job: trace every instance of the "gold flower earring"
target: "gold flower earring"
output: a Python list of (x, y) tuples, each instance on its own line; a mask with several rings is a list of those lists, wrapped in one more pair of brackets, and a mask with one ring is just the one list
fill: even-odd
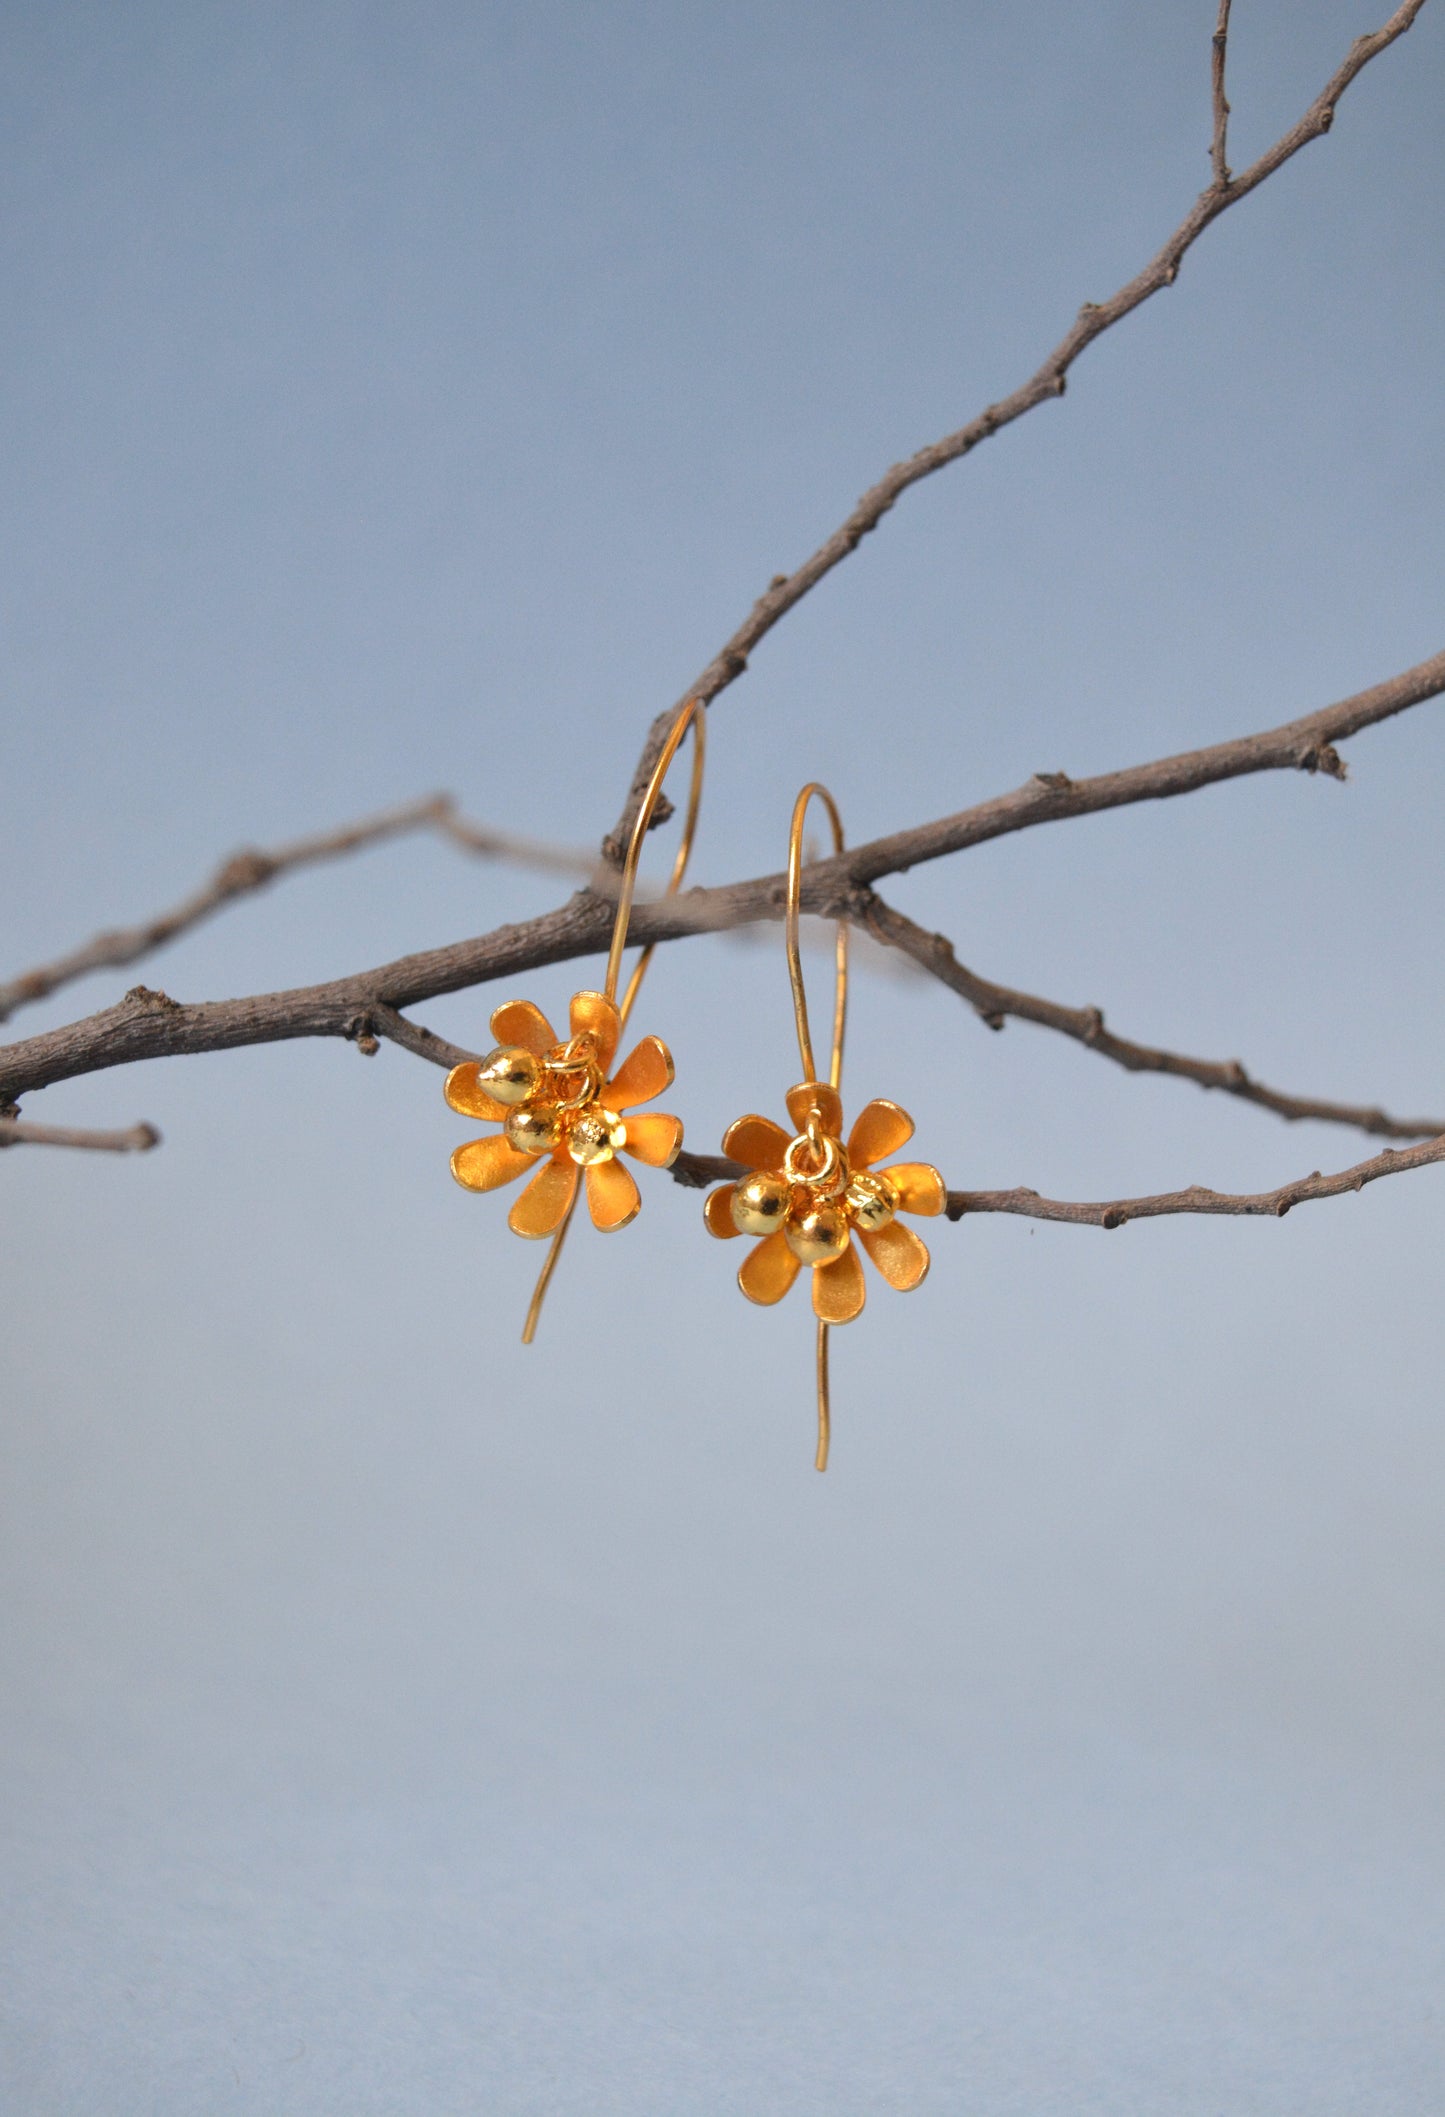
[(620, 1039), (654, 949), (644, 948), (618, 1006), (616, 997), (642, 846), (673, 758), (690, 728), (693, 736), (692, 774), (682, 835), (665, 894), (677, 892), (690, 857), (701, 795), (705, 756), (705, 707), (691, 699), (677, 715), (644, 793), (625, 857), (603, 991), (578, 991), (570, 1002), (568, 1039), (560, 1039), (543, 1013), (530, 1000), (507, 1001), (490, 1016), (498, 1047), (482, 1061), (465, 1061), (451, 1070), (445, 1084), (446, 1100), (461, 1115), (502, 1124), (502, 1132), (465, 1143), (451, 1155), (451, 1172), (461, 1185), (476, 1192), (497, 1189), (532, 1171), (531, 1180), (511, 1209), (507, 1225), (520, 1237), (552, 1240), (527, 1313), (522, 1342), (532, 1343), (542, 1306), (583, 1182), (593, 1223), (606, 1233), (628, 1226), (641, 1208), (638, 1187), (617, 1153), (658, 1168), (670, 1167), (682, 1147), (683, 1125), (676, 1116), (635, 1112), (671, 1086), (675, 1072), (669, 1048), (655, 1035), (642, 1038), (616, 1073), (611, 1072)]
[(816, 1078), (799, 943), (803, 827), (809, 802), (815, 795), (828, 810), (836, 853), (845, 849), (839, 810), (825, 787), (812, 782), (797, 795), (790, 828), (785, 919), (786, 952), (804, 1079), (785, 1096), (794, 1136), (764, 1116), (746, 1115), (730, 1126), (722, 1141), (722, 1152), (750, 1173), (710, 1193), (704, 1208), (705, 1224), (716, 1237), (759, 1236), (737, 1274), (740, 1290), (754, 1302), (769, 1306), (784, 1298), (804, 1264), (811, 1267), (812, 1300), (817, 1322), (816, 1358), (818, 1411), (817, 1470), (827, 1469), (830, 1434), (828, 1327), (852, 1321), (864, 1307), (866, 1290), (857, 1244), (891, 1286), (906, 1292), (921, 1284), (931, 1262), (924, 1242), (895, 1217), (901, 1212), (930, 1216), (943, 1212), (947, 1195), (938, 1169), (923, 1163), (875, 1164), (900, 1150), (914, 1134), (913, 1121), (898, 1104), (878, 1098), (864, 1105), (843, 1144), (843, 1113), (839, 1091), (848, 988), (848, 928), (838, 921), (832, 1053), (827, 1081)]

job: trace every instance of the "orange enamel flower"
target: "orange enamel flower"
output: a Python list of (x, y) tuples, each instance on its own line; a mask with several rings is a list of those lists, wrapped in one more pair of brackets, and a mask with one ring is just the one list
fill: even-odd
[(844, 1324), (861, 1313), (867, 1292), (857, 1246), (861, 1245), (889, 1285), (906, 1292), (922, 1283), (931, 1262), (925, 1243), (895, 1218), (899, 1212), (935, 1217), (946, 1208), (945, 1186), (937, 1168), (921, 1163), (874, 1164), (905, 1146), (915, 1130), (910, 1116), (893, 1101), (871, 1100), (859, 1114), (844, 1144), (841, 1100), (833, 1087), (814, 1081), (790, 1089), (786, 1099), (796, 1136), (764, 1117), (750, 1114), (737, 1120), (723, 1137), (722, 1152), (751, 1173), (710, 1193), (705, 1206), (706, 1226), (721, 1239), (749, 1233), (760, 1237), (738, 1271), (738, 1285), (749, 1299), (768, 1306), (782, 1299), (804, 1265), (811, 1265), (813, 1310), (824, 1324)]
[(529, 1001), (506, 1002), (493, 1013), (490, 1026), (499, 1046), (486, 1060), (465, 1062), (451, 1069), (444, 1088), (449, 1105), (464, 1116), (502, 1123), (502, 1132), (458, 1146), (451, 1158), (452, 1175), (467, 1189), (496, 1190), (530, 1172), (531, 1180), (513, 1206), (507, 1223), (516, 1234), (536, 1240), (553, 1234), (566, 1218), (584, 1176), (590, 1214), (597, 1228), (609, 1232), (627, 1226), (640, 1211), (640, 1195), (631, 1173), (617, 1158), (619, 1151), (649, 1166), (668, 1168), (681, 1150), (682, 1120), (659, 1113), (636, 1115), (636, 1106), (650, 1101), (672, 1084), (675, 1072), (668, 1048), (654, 1035), (642, 1039), (614, 1075), (611, 1071), (622, 1031), (619, 1009), (601, 993), (582, 991), (570, 1000), (570, 1039), (560, 1040), (542, 1012)]

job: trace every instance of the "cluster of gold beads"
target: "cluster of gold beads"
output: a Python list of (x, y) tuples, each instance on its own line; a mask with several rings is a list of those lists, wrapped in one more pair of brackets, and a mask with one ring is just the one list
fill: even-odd
[(845, 1145), (823, 1127), (817, 1115), (810, 1115), (806, 1129), (789, 1143), (780, 1170), (756, 1170), (736, 1183), (730, 1202), (731, 1221), (739, 1233), (766, 1237), (781, 1231), (791, 1252), (806, 1266), (832, 1263), (848, 1248), (852, 1230), (868, 1235), (889, 1225), (899, 1208), (899, 1196), (886, 1176), (864, 1169), (851, 1170)]
[(611, 1159), (628, 1141), (625, 1119), (600, 1101), (604, 1080), (595, 1034), (585, 1031), (541, 1056), (521, 1046), (502, 1046), (491, 1052), (478, 1068), (478, 1085), (497, 1103), (508, 1108), (502, 1132), (516, 1151), (536, 1156), (551, 1155), (564, 1148), (571, 1160), (583, 1168)]

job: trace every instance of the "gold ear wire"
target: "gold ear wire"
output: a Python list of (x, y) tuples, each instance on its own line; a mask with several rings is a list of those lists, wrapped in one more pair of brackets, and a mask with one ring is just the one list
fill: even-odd
[[(844, 834), (837, 805), (825, 785), (812, 781), (801, 790), (794, 805), (789, 836), (785, 917), (785, 943), (802, 1067), (807, 1081), (816, 1078), (800, 949), (800, 909), (803, 834), (808, 802), (817, 797), (826, 807), (832, 827), (835, 854), (845, 850)], [(846, 919), (837, 920), (835, 952), (835, 1002), (829, 1084), (836, 1089), (839, 1085), (846, 1020), (849, 930)]]
[(816, 1354), (818, 1433), (815, 1467), (826, 1470), (830, 1444), (829, 1329), (859, 1316), (867, 1296), (858, 1250), (863, 1250), (888, 1284), (904, 1292), (920, 1284), (929, 1267), (928, 1249), (897, 1217), (900, 1213), (935, 1215), (947, 1203), (942, 1178), (932, 1165), (902, 1162), (880, 1170), (873, 1165), (905, 1145), (914, 1132), (911, 1118), (897, 1104), (877, 1098), (863, 1107), (844, 1141), (841, 1070), (848, 997), (848, 932), (846, 920), (838, 919), (832, 1045), (827, 1081), (818, 1079), (799, 945), (803, 833), (809, 801), (819, 799), (828, 811), (836, 853), (844, 850), (844, 834), (836, 804), (826, 788), (812, 781), (797, 796), (790, 825), (784, 923), (787, 961), (804, 1080), (785, 1097), (795, 1136), (756, 1113), (739, 1118), (723, 1136), (722, 1151), (746, 1173), (708, 1195), (703, 1214), (709, 1232), (723, 1240), (746, 1234), (758, 1238), (737, 1274), (740, 1291), (761, 1306), (781, 1301), (805, 1264), (811, 1267), (812, 1303), (817, 1321)]
[(681, 839), (663, 895), (678, 891), (690, 857), (700, 804), (705, 764), (705, 705), (692, 698), (675, 717), (644, 791), (623, 861), (603, 991), (581, 991), (569, 1003), (569, 1038), (562, 1039), (530, 1001), (510, 1001), (494, 1010), (491, 1025), (498, 1047), (485, 1060), (462, 1062), (447, 1075), (446, 1100), (459, 1113), (502, 1125), (500, 1134), (466, 1142), (451, 1155), (452, 1175), (466, 1188), (486, 1192), (529, 1176), (507, 1219), (513, 1233), (551, 1241), (528, 1308), (522, 1341), (530, 1343), (583, 1187), (594, 1223), (603, 1231), (619, 1230), (634, 1218), (642, 1203), (636, 1184), (616, 1157), (619, 1152), (653, 1167), (669, 1167), (682, 1147), (682, 1122), (661, 1112), (635, 1116), (636, 1108), (660, 1095), (673, 1081), (672, 1056), (660, 1039), (646, 1036), (615, 1070), (619, 1041), (654, 950), (648, 944), (634, 966), (619, 1007), (616, 997), (644, 842), (670, 766), (689, 731), (693, 738), (692, 774)]
[[(831, 823), (835, 854), (844, 852), (845, 840), (840, 815), (831, 793), (821, 783), (811, 782), (801, 790), (795, 802), (790, 825), (785, 914), (785, 946), (804, 1082), (813, 1082), (817, 1077), (810, 1030), (800, 945), (800, 914), (803, 835), (808, 805), (815, 797), (825, 806)], [(828, 1082), (835, 1091), (840, 1085), (848, 989), (848, 924), (842, 917), (837, 922), (835, 946), (835, 991), (832, 1043)], [(820, 1472), (827, 1469), (831, 1428), (828, 1346), (829, 1325), (819, 1318), (816, 1333), (818, 1436), (815, 1467)]]
[[(614, 1003), (634, 897), (643, 843), (652, 821), (669, 768), (690, 728), (693, 735), (692, 771), (682, 833), (664, 896), (677, 893), (689, 862), (699, 811), (705, 765), (705, 704), (694, 698), (683, 705), (668, 735), (648, 783), (634, 823), (623, 866), (604, 984), (604, 996)], [(533, 1343), (544, 1300), (563, 1248), (576, 1206), (576, 1193), (555, 1233), (529, 1303), (522, 1336), (523, 1344)], [(618, 1011), (624, 1027), (654, 952), (655, 943), (644, 947), (631, 973)]]
[[(705, 764), (706, 707), (701, 700), (692, 699), (682, 707), (663, 746), (640, 805), (625, 857), (604, 987), (607, 998), (615, 999), (643, 844), (673, 759), (690, 728), (694, 738), (688, 803), (680, 841), (664, 896), (677, 894), (690, 859), (701, 798)], [(656, 945), (650, 943), (642, 952), (632, 972), (619, 1010), (625, 1024)]]

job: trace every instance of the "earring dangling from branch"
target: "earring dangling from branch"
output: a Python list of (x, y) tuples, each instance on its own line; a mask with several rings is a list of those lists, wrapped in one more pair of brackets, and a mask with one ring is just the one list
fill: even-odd
[(853, 1320), (863, 1309), (866, 1293), (859, 1243), (888, 1283), (904, 1292), (920, 1285), (930, 1265), (923, 1241), (895, 1217), (901, 1212), (933, 1216), (944, 1211), (947, 1195), (938, 1169), (923, 1163), (873, 1164), (904, 1147), (914, 1132), (913, 1120), (895, 1103), (877, 1098), (864, 1106), (844, 1141), (840, 1085), (848, 986), (848, 928), (838, 921), (832, 1047), (827, 1080), (817, 1078), (799, 944), (803, 828), (809, 802), (816, 796), (828, 810), (836, 853), (845, 849), (841, 819), (828, 789), (815, 782), (803, 787), (794, 805), (789, 837), (785, 931), (787, 961), (804, 1080), (784, 1098), (795, 1134), (754, 1113), (738, 1119), (725, 1133), (721, 1151), (751, 1173), (710, 1193), (703, 1212), (709, 1232), (723, 1240), (741, 1234), (759, 1237), (737, 1274), (740, 1290), (755, 1303), (772, 1306), (787, 1293), (804, 1264), (811, 1267), (812, 1299), (817, 1322), (818, 1471), (826, 1470), (830, 1443), (829, 1327)]
[(643, 796), (624, 861), (603, 991), (574, 993), (569, 1009), (569, 1036), (563, 1040), (533, 1002), (517, 999), (495, 1009), (490, 1021), (499, 1046), (483, 1061), (466, 1061), (451, 1070), (444, 1085), (447, 1102), (461, 1115), (501, 1123), (501, 1133), (468, 1142), (451, 1155), (452, 1174), (468, 1190), (493, 1191), (531, 1171), (531, 1180), (513, 1206), (507, 1224), (520, 1237), (552, 1240), (526, 1316), (522, 1342), (531, 1343), (582, 1185), (594, 1224), (605, 1233), (627, 1226), (640, 1211), (640, 1193), (619, 1152), (654, 1168), (669, 1168), (682, 1147), (683, 1125), (676, 1116), (636, 1112), (673, 1084), (674, 1066), (668, 1047), (656, 1036), (644, 1037), (614, 1073), (619, 1042), (654, 950), (645, 947), (632, 971), (619, 1005), (616, 996), (641, 853), (671, 763), (690, 729), (693, 740), (691, 783), (682, 833), (665, 894), (678, 891), (691, 854), (705, 767), (705, 706), (694, 698), (679, 711)]

